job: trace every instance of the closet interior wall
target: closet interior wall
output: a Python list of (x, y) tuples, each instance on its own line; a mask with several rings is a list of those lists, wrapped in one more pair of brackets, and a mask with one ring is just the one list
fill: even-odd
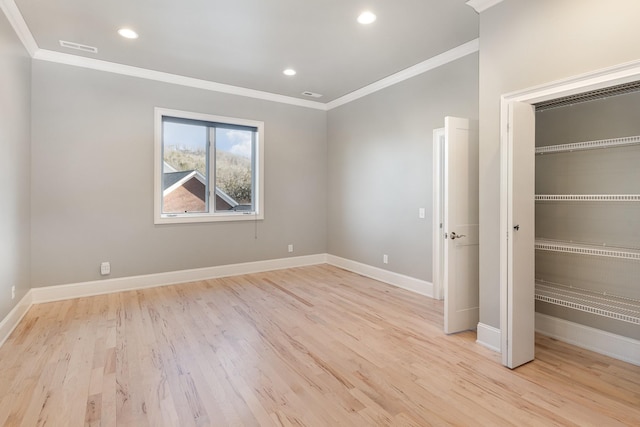
[[(552, 283), (551, 288), (565, 289), (570, 295), (577, 288), (577, 305), (582, 304), (580, 292), (593, 295), (597, 302), (602, 294), (602, 304), (589, 302), (597, 311), (602, 307), (607, 310), (607, 297), (614, 297), (625, 306), (627, 298), (636, 322), (640, 307), (640, 197), (630, 201), (582, 201), (566, 200), (536, 201), (536, 311), (545, 314), (631, 338), (640, 339), (640, 326), (629, 321), (539, 300), (539, 287), (544, 290), (544, 283)], [(536, 195), (579, 195), (640, 195), (640, 143), (614, 147), (536, 154)], [(638, 136), (640, 141), (640, 92), (625, 94), (536, 112), (536, 148), (563, 144)], [(621, 248), (625, 256), (616, 257), (579, 253), (569, 251), (539, 250), (540, 244), (550, 240), (564, 245), (585, 244), (586, 252), (603, 252), (612, 247)]]

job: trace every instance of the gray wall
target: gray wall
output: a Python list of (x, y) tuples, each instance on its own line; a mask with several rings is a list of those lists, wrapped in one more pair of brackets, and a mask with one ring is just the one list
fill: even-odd
[(634, 60), (640, 57), (640, 26), (636, 23), (640, 12), (640, 3), (636, 0), (612, 0), (605, 2), (598, 0), (506, 0), (480, 14), (480, 243), (482, 248), (480, 256), (480, 322), (495, 327), (500, 327), (499, 314), (499, 237), (500, 141), (499, 132), (500, 98), (502, 94)]
[[(31, 95), (31, 59), (6, 19), (4, 13), (0, 13), (0, 193), (1, 200), (0, 207), (0, 319), (4, 318), (29, 289), (30, 285), (30, 121)], [(16, 298), (11, 300), (11, 286), (16, 286)]]
[[(448, 115), (476, 119), (478, 109), (478, 54), (472, 54), (441, 67), (332, 110), (328, 113), (328, 224), (328, 253), (427, 281), (432, 281), (432, 130), (444, 126), (444, 117)], [(426, 219), (418, 219), (419, 207), (426, 207)], [(389, 265), (382, 264), (383, 253), (389, 255)]]
[[(99, 266), (101, 261), (111, 261), (111, 278), (321, 253), (326, 252), (326, 168), (327, 156), (326, 133), (326, 112), (218, 93), (36, 60), (33, 64), (32, 149), (32, 282), (35, 287), (100, 279)], [(153, 145), (154, 107), (160, 107), (265, 121), (265, 219), (257, 223), (249, 222), (161, 225), (153, 225)], [(287, 254), (288, 243), (295, 244), (295, 253)]]

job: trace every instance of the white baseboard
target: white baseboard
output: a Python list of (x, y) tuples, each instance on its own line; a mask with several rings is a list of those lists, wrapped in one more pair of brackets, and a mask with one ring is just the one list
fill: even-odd
[(478, 323), (477, 328), (477, 338), (476, 342), (481, 345), (487, 348), (500, 353), (501, 351), (501, 329), (496, 328), (482, 323)]
[(0, 346), (3, 344), (19, 323), (32, 305), (42, 303), (146, 288), (224, 277), (319, 264), (326, 264), (326, 253), (313, 255), (260, 261), (170, 272), (110, 279), (62, 285), (49, 286), (30, 289), (27, 293), (5, 318), (0, 321)]
[(327, 263), (356, 273), (380, 281), (423, 295), (434, 298), (434, 293), (433, 284), (429, 282), (375, 267), (329, 254), (326, 254), (326, 261)]
[[(433, 287), (432, 283), (328, 254), (312, 255), (227, 265), (146, 275), (119, 278), (31, 289), (0, 323), (0, 346), (3, 344), (33, 304), (139, 289), (217, 278), (326, 263), (420, 294), (433, 298)], [(640, 366), (640, 341), (596, 329), (536, 312), (535, 319), (537, 332), (564, 342)], [(477, 331), (477, 343), (500, 353), (501, 343), (501, 330), (478, 322)]]
[(30, 290), (25, 295), (9, 313), (5, 318), (0, 321), (0, 347), (2, 345), (17, 326), (32, 305), (32, 295)]
[(636, 365), (640, 365), (640, 341), (593, 328), (536, 312), (535, 319), (536, 332), (582, 348), (608, 356)]
[[(636, 365), (640, 365), (640, 341), (607, 332), (536, 312), (535, 317), (536, 332), (573, 345), (618, 359)], [(497, 352), (501, 352), (501, 330), (484, 324), (479, 323), (477, 327), (477, 343)]]
[(4, 342), (22, 318), (32, 304), (36, 304), (97, 295), (183, 283), (222, 277), (233, 276), (282, 269), (328, 263), (365, 276), (411, 291), (433, 298), (433, 287), (432, 283), (367, 265), (328, 254), (311, 255), (227, 265), (136, 276), (100, 280), (78, 283), (32, 288), (19, 304), (0, 323), (0, 345)]
[(140, 289), (209, 279), (261, 272), (326, 263), (326, 254), (313, 255), (251, 262), (161, 273), (101, 280), (79, 283), (42, 287), (31, 289), (33, 304), (83, 297)]

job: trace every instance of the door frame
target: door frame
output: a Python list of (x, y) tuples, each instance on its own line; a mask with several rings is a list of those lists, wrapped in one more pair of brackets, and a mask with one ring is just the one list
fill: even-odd
[(502, 364), (508, 367), (508, 358), (511, 353), (511, 348), (507, 338), (510, 330), (509, 317), (508, 294), (511, 285), (508, 281), (508, 262), (511, 255), (508, 250), (508, 238), (509, 232), (508, 219), (510, 195), (508, 191), (508, 179), (510, 143), (512, 129), (509, 128), (509, 105), (513, 102), (521, 102), (533, 105), (542, 102), (640, 80), (640, 60), (610, 67), (518, 91), (501, 95), (500, 110), (500, 250), (500, 330)]
[[(433, 130), (433, 198), (432, 203), (433, 215), (432, 234), (433, 242), (432, 246), (433, 250), (432, 260), (433, 282), (433, 297), (438, 300), (444, 300), (444, 275), (443, 266), (444, 256), (443, 252), (444, 248), (444, 220), (443, 213), (444, 197), (443, 184), (444, 186), (443, 173), (444, 167), (443, 162), (444, 144), (446, 144), (445, 133), (444, 127)], [(439, 224), (443, 224), (442, 228)]]

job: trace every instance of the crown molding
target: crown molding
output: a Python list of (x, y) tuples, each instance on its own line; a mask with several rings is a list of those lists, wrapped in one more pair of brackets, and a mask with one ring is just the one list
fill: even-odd
[(12, 0), (0, 0), (0, 10), (2, 10), (10, 24), (28, 52), (30, 56), (33, 56), (38, 49), (38, 46), (35, 40), (14, 1)]
[(113, 73), (152, 80), (195, 88), (241, 96), (320, 110), (326, 110), (325, 104), (277, 94), (240, 87), (168, 73), (136, 67), (75, 55), (42, 49), (38, 49), (33, 56), (34, 59), (58, 63)]
[[(34, 59), (46, 61), (124, 75), (217, 92), (326, 111), (353, 101), (421, 74), (475, 52), (479, 51), (479, 39), (475, 39), (429, 59), (327, 103), (313, 101), (200, 79), (152, 70), (54, 51), (39, 48), (20, 12), (13, 0), (0, 0), (0, 10), (2, 10), (29, 54)], [(476, 3), (486, 4), (483, 10), (503, 0), (469, 0), (467, 4)]]
[(468, 55), (479, 51), (479, 38), (470, 41), (401, 71), (355, 91), (334, 100), (326, 104), (327, 110), (335, 108), (376, 92), (385, 88), (396, 84), (426, 72)]
[(499, 3), (500, 3), (504, 0), (470, 0), (466, 2), (466, 4), (476, 10), (477, 13), (480, 13)]

